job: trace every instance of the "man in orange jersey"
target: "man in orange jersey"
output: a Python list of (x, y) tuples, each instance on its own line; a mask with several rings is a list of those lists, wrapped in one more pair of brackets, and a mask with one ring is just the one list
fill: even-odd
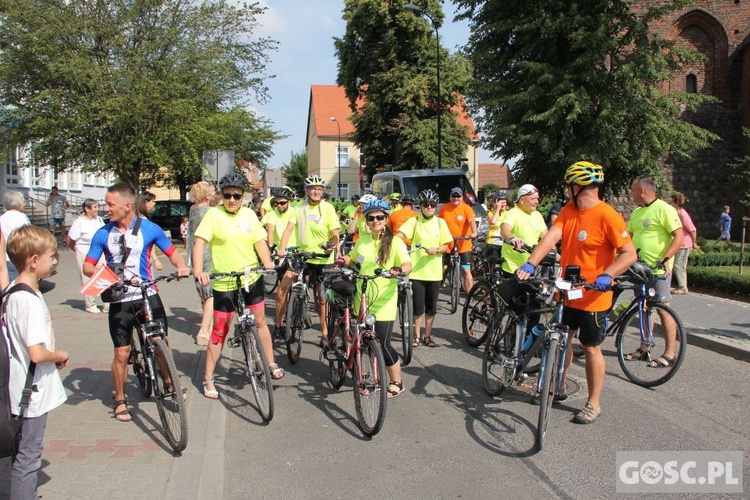
[[(443, 205), (440, 210), (438, 216), (445, 220), (451, 233), (454, 238), (465, 236), (477, 237), (477, 228), (473, 208), (462, 199), (464, 194), (461, 188), (456, 187), (451, 190), (450, 198), (450, 202)], [(452, 244), (458, 244), (458, 252), (461, 259), (460, 264), (464, 289), (467, 293), (473, 287), (473, 278), (471, 272), (471, 264), (472, 240), (460, 240), (449, 245), (448, 255), (452, 250)]]
[[(565, 376), (572, 359), (572, 340), (577, 331), (584, 350), (588, 397), (583, 409), (573, 417), (577, 423), (588, 424), (596, 420), (601, 413), (601, 396), (606, 369), (605, 362), (600, 346), (605, 337), (605, 318), (612, 305), (612, 277), (622, 275), (637, 259), (637, 254), (623, 217), (600, 198), (600, 187), (604, 180), (603, 167), (587, 161), (579, 161), (568, 168), (565, 175), (565, 181), (571, 202), (565, 205), (545, 236), (534, 249), (527, 262), (520, 267), (516, 273), (519, 279), (527, 279), (534, 274), (536, 266), (562, 238), (561, 269), (573, 265), (580, 266), (580, 276), (594, 285), (594, 289), (584, 290), (582, 296), (576, 300), (566, 296), (563, 313), (563, 323), (569, 326), (568, 351), (566, 358)], [(556, 400), (566, 399), (564, 388), (560, 388)]]
[[(391, 228), (394, 234), (396, 234), (401, 226), (406, 220), (419, 215), (417, 211), (413, 210), (413, 206), (416, 200), (414, 196), (408, 194), (403, 196), (402, 196), (400, 201), (402, 208), (392, 211), (389, 217), (388, 222), (389, 227)], [(406, 239), (403, 239), (409, 248), (411, 245), (411, 241)]]

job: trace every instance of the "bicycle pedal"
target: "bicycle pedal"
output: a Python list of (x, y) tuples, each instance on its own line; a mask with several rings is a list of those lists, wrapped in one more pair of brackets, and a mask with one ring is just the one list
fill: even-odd
[(241, 340), (237, 337), (233, 337), (235, 338), (229, 339), (227, 340), (226, 345), (231, 348), (235, 348), (237, 347), (241, 344)]

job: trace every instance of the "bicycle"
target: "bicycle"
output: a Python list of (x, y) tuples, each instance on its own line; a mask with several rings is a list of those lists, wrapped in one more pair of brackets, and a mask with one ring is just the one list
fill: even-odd
[[(635, 296), (625, 310), (613, 318), (608, 318), (609, 323), (606, 327), (606, 337), (615, 336), (618, 361), (627, 378), (634, 383), (643, 387), (656, 387), (669, 381), (678, 371), (685, 357), (687, 346), (686, 332), (680, 318), (674, 310), (655, 299), (653, 287), (656, 280), (667, 278), (654, 275), (646, 265), (639, 261), (626, 274), (615, 279), (613, 305), (624, 291), (633, 289)], [(669, 367), (652, 367), (663, 351), (655, 348), (664, 341), (667, 331), (673, 328), (675, 332), (675, 355)], [(631, 359), (626, 359), (627, 354), (641, 353)], [(658, 356), (652, 356), (656, 349)]]
[[(273, 295), (275, 291), (278, 286), (280, 279), (279, 273), (273, 275), (269, 274), (263, 276), (263, 283), (264, 293), (267, 295)], [(274, 261), (275, 259), (275, 251), (276, 245), (269, 246), (269, 250)]]
[(154, 320), (152, 307), (148, 298), (148, 291), (151, 286), (161, 281), (169, 282), (180, 277), (174, 273), (161, 276), (148, 281), (134, 280), (123, 280), (119, 286), (139, 287), (141, 291), (142, 304), (134, 316), (131, 338), (131, 348), (129, 360), (141, 388), (142, 394), (147, 398), (154, 394), (165, 437), (174, 451), (179, 453), (186, 448), (188, 441), (188, 426), (184, 395), (172, 353), (166, 341), (166, 332), (162, 323)]
[[(323, 272), (326, 277), (324, 281), (330, 306), (328, 317), (328, 335), (323, 345), (321, 356), (328, 360), (330, 381), (333, 387), (339, 389), (345, 381), (346, 371), (351, 371), (354, 388), (355, 407), (359, 426), (366, 435), (373, 436), (380, 431), (384, 422), (386, 412), (388, 375), (382, 350), (374, 330), (376, 319), (374, 315), (367, 313), (367, 284), (378, 276), (362, 276), (350, 269), (328, 269)], [(356, 288), (354, 280), (362, 280), (359, 315), (353, 325), (352, 318), (353, 299)], [(381, 273), (380, 276), (391, 277), (389, 273)]]
[(242, 271), (223, 273), (214, 273), (209, 275), (210, 279), (235, 278), (237, 287), (236, 292), (237, 301), (235, 305), (238, 317), (234, 327), (234, 337), (226, 342), (229, 347), (242, 347), (244, 364), (257, 405), (260, 414), (264, 421), (270, 422), (274, 414), (274, 403), (273, 386), (269, 363), (261, 342), (254, 314), (246, 306), (245, 299), (242, 289), (249, 291), (249, 285), (242, 286), (242, 277), (247, 284), (250, 273), (268, 273), (277, 271), (270, 271), (262, 268), (247, 268)]
[[(312, 324), (308, 304), (316, 305), (319, 299), (316, 293), (318, 284), (308, 284), (307, 261), (314, 258), (329, 258), (329, 253), (312, 253), (303, 251), (296, 247), (288, 247), (286, 251), (290, 270), (298, 275), (290, 288), (287, 304), (286, 319), (286, 325), (284, 332), (287, 355), (292, 364), (296, 364), (299, 360), (301, 352), (303, 332), (305, 328), (310, 328)], [(310, 301), (310, 291), (313, 296)], [(321, 317), (321, 322), (325, 320)]]
[[(398, 307), (397, 318), (400, 329), (400, 333), (402, 348), (401, 357), (403, 366), (407, 366), (411, 362), (413, 353), (414, 324), (413, 319), (413, 294), (411, 282), (407, 275), (402, 275), (398, 277)], [(415, 252), (422, 247), (418, 244), (409, 249), (409, 253)]]
[(450, 289), (449, 302), (449, 313), (454, 315), (457, 310), (459, 303), (459, 293), (462, 286), (462, 281), (460, 265), (460, 256), (458, 253), (458, 246), (457, 242), (460, 240), (470, 240), (474, 239), (469, 235), (452, 238), (454, 243), (450, 253), (447, 254), (447, 267), (445, 267), (444, 280), (448, 280), (447, 285)]

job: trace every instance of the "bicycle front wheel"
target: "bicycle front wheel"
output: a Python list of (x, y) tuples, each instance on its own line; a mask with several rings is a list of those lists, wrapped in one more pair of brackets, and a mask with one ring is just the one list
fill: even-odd
[(452, 263), (450, 275), (450, 314), (455, 314), (458, 308), (459, 300), (459, 292), (461, 288), (461, 271), (459, 263)]
[(175, 452), (181, 452), (186, 448), (188, 440), (188, 426), (184, 395), (172, 354), (164, 340), (157, 338), (152, 340), (154, 347), (154, 367), (156, 383), (154, 390), (159, 415), (163, 426), (166, 439)]
[(302, 346), (302, 335), (304, 327), (304, 323), (306, 302), (306, 297), (296, 292), (292, 292), (287, 308), (286, 323), (286, 349), (288, 358), (292, 364), (296, 364), (299, 360)]
[[(635, 384), (645, 387), (654, 387), (666, 383), (677, 373), (684, 359), (687, 347), (686, 333), (681, 320), (671, 308), (662, 304), (644, 302), (639, 315), (639, 308), (635, 308), (624, 318), (617, 335), (616, 342), (618, 361), (626, 376)], [(671, 344), (673, 354), (670, 361), (665, 355)]]
[(543, 448), (546, 435), (549, 416), (554, 398), (554, 385), (553, 380), (558, 372), (559, 356), (559, 338), (550, 338), (543, 359), (541, 371), (542, 382), (540, 396), (540, 405), (536, 435), (536, 450), (540, 452)]
[(354, 364), (354, 374), (353, 372), (355, 406), (358, 422), (364, 434), (371, 436), (377, 434), (383, 426), (386, 410), (388, 377), (384, 359), (381, 348), (377, 340), (372, 338), (364, 338), (362, 342), (361, 350)]
[(262, 347), (258, 331), (256, 326), (240, 325), (240, 337), (247, 371), (252, 389), (258, 408), (260, 414), (264, 421), (269, 422), (272, 420), (274, 412), (274, 405), (273, 388), (269, 365), (266, 355)]
[(138, 327), (134, 326), (132, 330), (130, 344), (131, 342), (131, 349), (129, 358), (129, 362), (133, 367), (133, 371), (137, 379), (143, 395), (146, 399), (152, 395), (152, 384), (150, 375), (146, 363), (144, 355), (144, 347), (142, 341), (141, 333)]
[(485, 346), (482, 364), (482, 380), (484, 389), (487, 394), (494, 397), (503, 392), (505, 388), (511, 385), (516, 371), (515, 365), (509, 366), (514, 359), (515, 333), (515, 321), (509, 321), (504, 325), (500, 317), (491, 319), (489, 330), (489, 339)]
[(413, 316), (413, 300), (411, 288), (405, 288), (399, 291), (398, 300), (398, 317), (401, 333), (402, 355), (402, 366), (408, 366), (412, 359), (413, 347), (413, 333), (414, 329)]
[(493, 302), (496, 302), (494, 298), (490, 283), (484, 280), (478, 280), (469, 292), (464, 305), (462, 313), (462, 329), (464, 338), (469, 346), (475, 347), (479, 346), (485, 341), (488, 334), (488, 328), (495, 312)]
[(341, 311), (333, 307), (329, 313), (331, 315), (328, 332), (329, 336), (328, 343), (328, 347), (325, 356), (329, 363), (329, 376), (332, 387), (338, 389), (343, 385), (346, 379), (345, 358), (345, 349), (346, 325), (341, 316)]

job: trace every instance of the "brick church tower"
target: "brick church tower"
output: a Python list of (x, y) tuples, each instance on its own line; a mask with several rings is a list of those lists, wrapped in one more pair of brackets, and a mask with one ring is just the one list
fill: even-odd
[[(669, 86), (672, 90), (710, 94), (719, 100), (719, 104), (709, 105), (694, 113), (685, 113), (684, 118), (717, 134), (722, 140), (711, 147), (697, 152), (689, 159), (669, 159), (665, 164), (665, 169), (675, 188), (690, 199), (687, 208), (698, 227), (698, 234), (711, 239), (718, 237), (714, 226), (723, 205), (729, 204), (733, 210), (733, 238), (741, 236), (741, 216), (749, 212), (739, 205), (738, 186), (728, 165), (740, 157), (750, 153), (750, 141), (742, 138), (742, 127), (750, 127), (750, 0), (696, 0), (691, 6), (668, 15), (651, 26), (652, 31), (703, 54), (705, 60), (684, 68), (683, 73), (675, 76)], [(647, 4), (654, 5), (655, 1), (634, 1), (635, 6)]]

